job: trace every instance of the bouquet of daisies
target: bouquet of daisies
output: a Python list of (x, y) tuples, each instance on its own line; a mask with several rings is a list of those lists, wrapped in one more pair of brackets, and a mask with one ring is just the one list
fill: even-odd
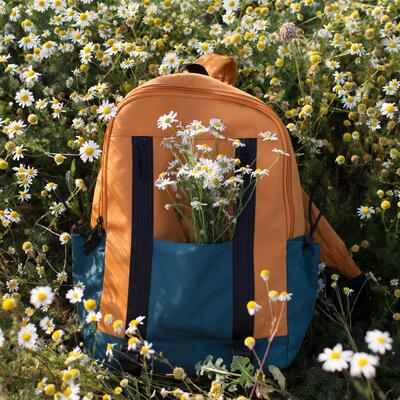
[[(173, 155), (173, 161), (169, 163), (167, 171), (161, 173), (155, 183), (158, 189), (168, 191), (171, 202), (166, 205), (166, 209), (173, 209), (181, 223), (188, 241), (196, 243), (215, 243), (227, 241), (232, 239), (236, 223), (239, 216), (246, 206), (248, 200), (254, 192), (256, 184), (261, 178), (269, 174), (268, 169), (253, 169), (251, 165), (240, 165), (241, 161), (234, 154), (236, 148), (246, 146), (238, 139), (229, 139), (224, 136), (225, 125), (219, 118), (212, 118), (207, 127), (200, 121), (195, 120), (185, 126), (176, 119), (177, 113), (172, 111), (168, 114), (160, 117), (157, 124), (163, 130), (172, 129), (174, 135), (164, 138), (162, 145), (166, 148), (170, 149)], [(218, 147), (220, 140), (230, 140), (232, 147), (232, 155), (219, 154)]]

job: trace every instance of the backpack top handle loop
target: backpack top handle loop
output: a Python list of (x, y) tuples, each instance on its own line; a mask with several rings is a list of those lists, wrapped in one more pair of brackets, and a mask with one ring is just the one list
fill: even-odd
[(191, 73), (195, 73), (204, 75), (208, 76), (208, 73), (205, 67), (199, 64), (191, 63), (187, 64), (184, 64), (179, 67), (179, 72), (181, 73), (185, 71), (186, 70)]

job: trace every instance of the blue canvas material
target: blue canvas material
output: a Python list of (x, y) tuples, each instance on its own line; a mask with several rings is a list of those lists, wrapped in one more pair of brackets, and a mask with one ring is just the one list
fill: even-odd
[(313, 315), (318, 291), (318, 267), (320, 252), (320, 245), (317, 243), (305, 244), (305, 237), (298, 237), (287, 241), (287, 291), (293, 294), (293, 298), (288, 303), (287, 315), (288, 327), (288, 364), (290, 364), (298, 352)]
[[(95, 300), (97, 305), (97, 309), (99, 308), (102, 289), (103, 287), (104, 267), (105, 245), (105, 235), (103, 235), (101, 241), (89, 255), (84, 254), (84, 247), (86, 239), (83, 235), (75, 234), (71, 234), (72, 256), (72, 268), (73, 284), (75, 285), (81, 282), (85, 285), (84, 296), (85, 300), (91, 298)], [(92, 323), (90, 327), (86, 324), (85, 324), (82, 331), (87, 347), (92, 351), (93, 345), (94, 327)], [(78, 318), (81, 323), (84, 322), (86, 314), (82, 303), (77, 303), (77, 309)]]
[[(153, 240), (153, 257), (148, 318), (144, 321), (147, 325), (147, 341), (152, 342), (156, 351), (162, 352), (173, 366), (181, 366), (190, 374), (194, 374), (194, 365), (211, 354), (216, 358), (221, 357), (229, 367), (232, 357), (233, 294), (232, 269), (232, 242), (228, 242), (209, 245), (167, 242), (162, 240)], [(319, 244), (305, 244), (304, 237), (298, 237), (287, 241), (287, 291), (294, 295), (287, 305), (288, 335), (274, 338), (266, 363), (283, 368), (290, 364), (298, 352), (314, 312), (316, 298), (319, 255)], [(74, 284), (80, 281), (86, 285), (85, 298), (94, 298), (99, 305), (103, 283), (105, 238), (88, 257), (83, 253), (84, 237), (76, 235), (72, 235)], [(105, 359), (106, 343), (117, 343), (116, 350), (121, 349), (127, 340), (96, 331), (95, 335), (86, 328), (83, 332), (84, 338), (89, 348), (98, 359)], [(257, 339), (255, 349), (259, 357), (262, 359), (269, 339)], [(156, 372), (170, 372), (169, 366), (156, 363), (155, 368)], [(84, 320), (84, 308), (79, 304), (78, 313), (80, 320)], [(243, 299), (244, 308), (248, 299)], [(117, 362), (112, 365), (118, 368)]]
[(232, 270), (232, 242), (227, 242), (215, 244), (207, 244), (177, 243), (159, 240), (154, 240), (153, 249), (153, 259), (147, 331), (148, 339), (155, 342), (159, 340), (163, 342), (169, 341), (201, 339), (228, 340), (232, 338), (233, 311)]

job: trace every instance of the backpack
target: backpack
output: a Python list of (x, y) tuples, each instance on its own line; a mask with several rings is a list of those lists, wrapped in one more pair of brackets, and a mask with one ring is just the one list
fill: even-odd
[[(255, 337), (255, 352), (262, 358), (268, 341), (270, 321), (265, 283), (259, 276), (264, 267), (270, 269), (269, 288), (290, 293), (293, 298), (284, 305), (282, 319), (270, 348), (265, 365), (288, 366), (298, 352), (312, 317), (317, 295), (319, 259), (349, 278), (357, 277), (360, 272), (342, 241), (302, 189), (294, 153), (286, 127), (275, 113), (259, 99), (233, 86), (237, 76), (237, 65), (231, 57), (212, 54), (200, 58), (183, 72), (158, 77), (133, 90), (119, 103), (117, 115), (109, 123), (105, 134), (101, 166), (94, 194), (90, 234), (76, 233), (72, 235), (73, 281), (85, 284), (85, 298), (94, 298), (103, 317), (96, 328), (86, 326), (83, 332), (86, 343), (98, 359), (105, 359), (106, 345), (112, 343), (115, 357), (126, 370), (139, 354), (127, 350), (127, 337), (125, 331), (130, 321), (140, 316), (147, 317), (139, 327), (140, 334), (168, 359), (172, 365), (182, 367), (189, 373), (193, 373), (195, 364), (210, 355), (229, 363), (234, 355), (252, 356), (244, 341), (246, 337)], [(261, 150), (259, 132), (270, 130), (278, 136), (277, 146), (290, 156), (280, 157), (270, 175), (258, 183), (237, 223), (233, 239), (227, 242), (212, 244), (186, 243), (176, 216), (163, 208), (169, 200), (166, 193), (155, 188), (154, 182), (161, 171), (165, 171), (171, 156), (169, 151), (161, 146), (163, 136), (170, 135), (156, 127), (157, 118), (175, 110), (185, 124), (195, 119), (205, 122), (216, 116), (226, 124), (225, 136), (241, 140), (247, 146), (239, 149), (237, 155), (244, 166), (255, 161), (259, 167), (269, 165), (274, 155), (269, 144)], [(254, 300), (263, 308), (252, 317), (246, 308), (248, 300)], [(155, 364), (155, 370), (164, 371), (166, 366)], [(83, 322), (84, 312), (80, 305), (78, 315)]]

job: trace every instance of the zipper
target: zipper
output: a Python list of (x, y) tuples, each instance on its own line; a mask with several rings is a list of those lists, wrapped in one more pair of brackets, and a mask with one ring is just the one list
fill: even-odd
[[(218, 97), (222, 97), (231, 101), (251, 107), (267, 115), (271, 118), (280, 126), (281, 122), (275, 113), (260, 100), (246, 94), (233, 93), (229, 91), (220, 89), (213, 89), (211, 96), (208, 90), (196, 88), (187, 88), (179, 86), (160, 84), (152, 84), (138, 88), (132, 92), (119, 103), (118, 112), (127, 104), (132, 101), (138, 96), (147, 94), (156, 91), (159, 93), (164, 90), (194, 94), (200, 94), (212, 99)], [(288, 239), (292, 238), (294, 230), (294, 205), (291, 184), (291, 164), (287, 157), (284, 157), (285, 191), (285, 210), (287, 229), (287, 233)], [(290, 147), (286, 133), (282, 130), (280, 130), (284, 151), (288, 153)], [(111, 130), (107, 129), (105, 141), (105, 147), (103, 157), (107, 157), (109, 138)], [(106, 209), (106, 187), (102, 188), (102, 196), (104, 196), (102, 211), (103, 216)], [(102, 186), (106, 180), (102, 181)], [(107, 222), (105, 218), (105, 227)]]
[(149, 151), (148, 141), (145, 137), (140, 137), (138, 142), (139, 154), (140, 176), (141, 181), (144, 182), (148, 182), (150, 179), (150, 172), (147, 167), (149, 163), (150, 152)]

